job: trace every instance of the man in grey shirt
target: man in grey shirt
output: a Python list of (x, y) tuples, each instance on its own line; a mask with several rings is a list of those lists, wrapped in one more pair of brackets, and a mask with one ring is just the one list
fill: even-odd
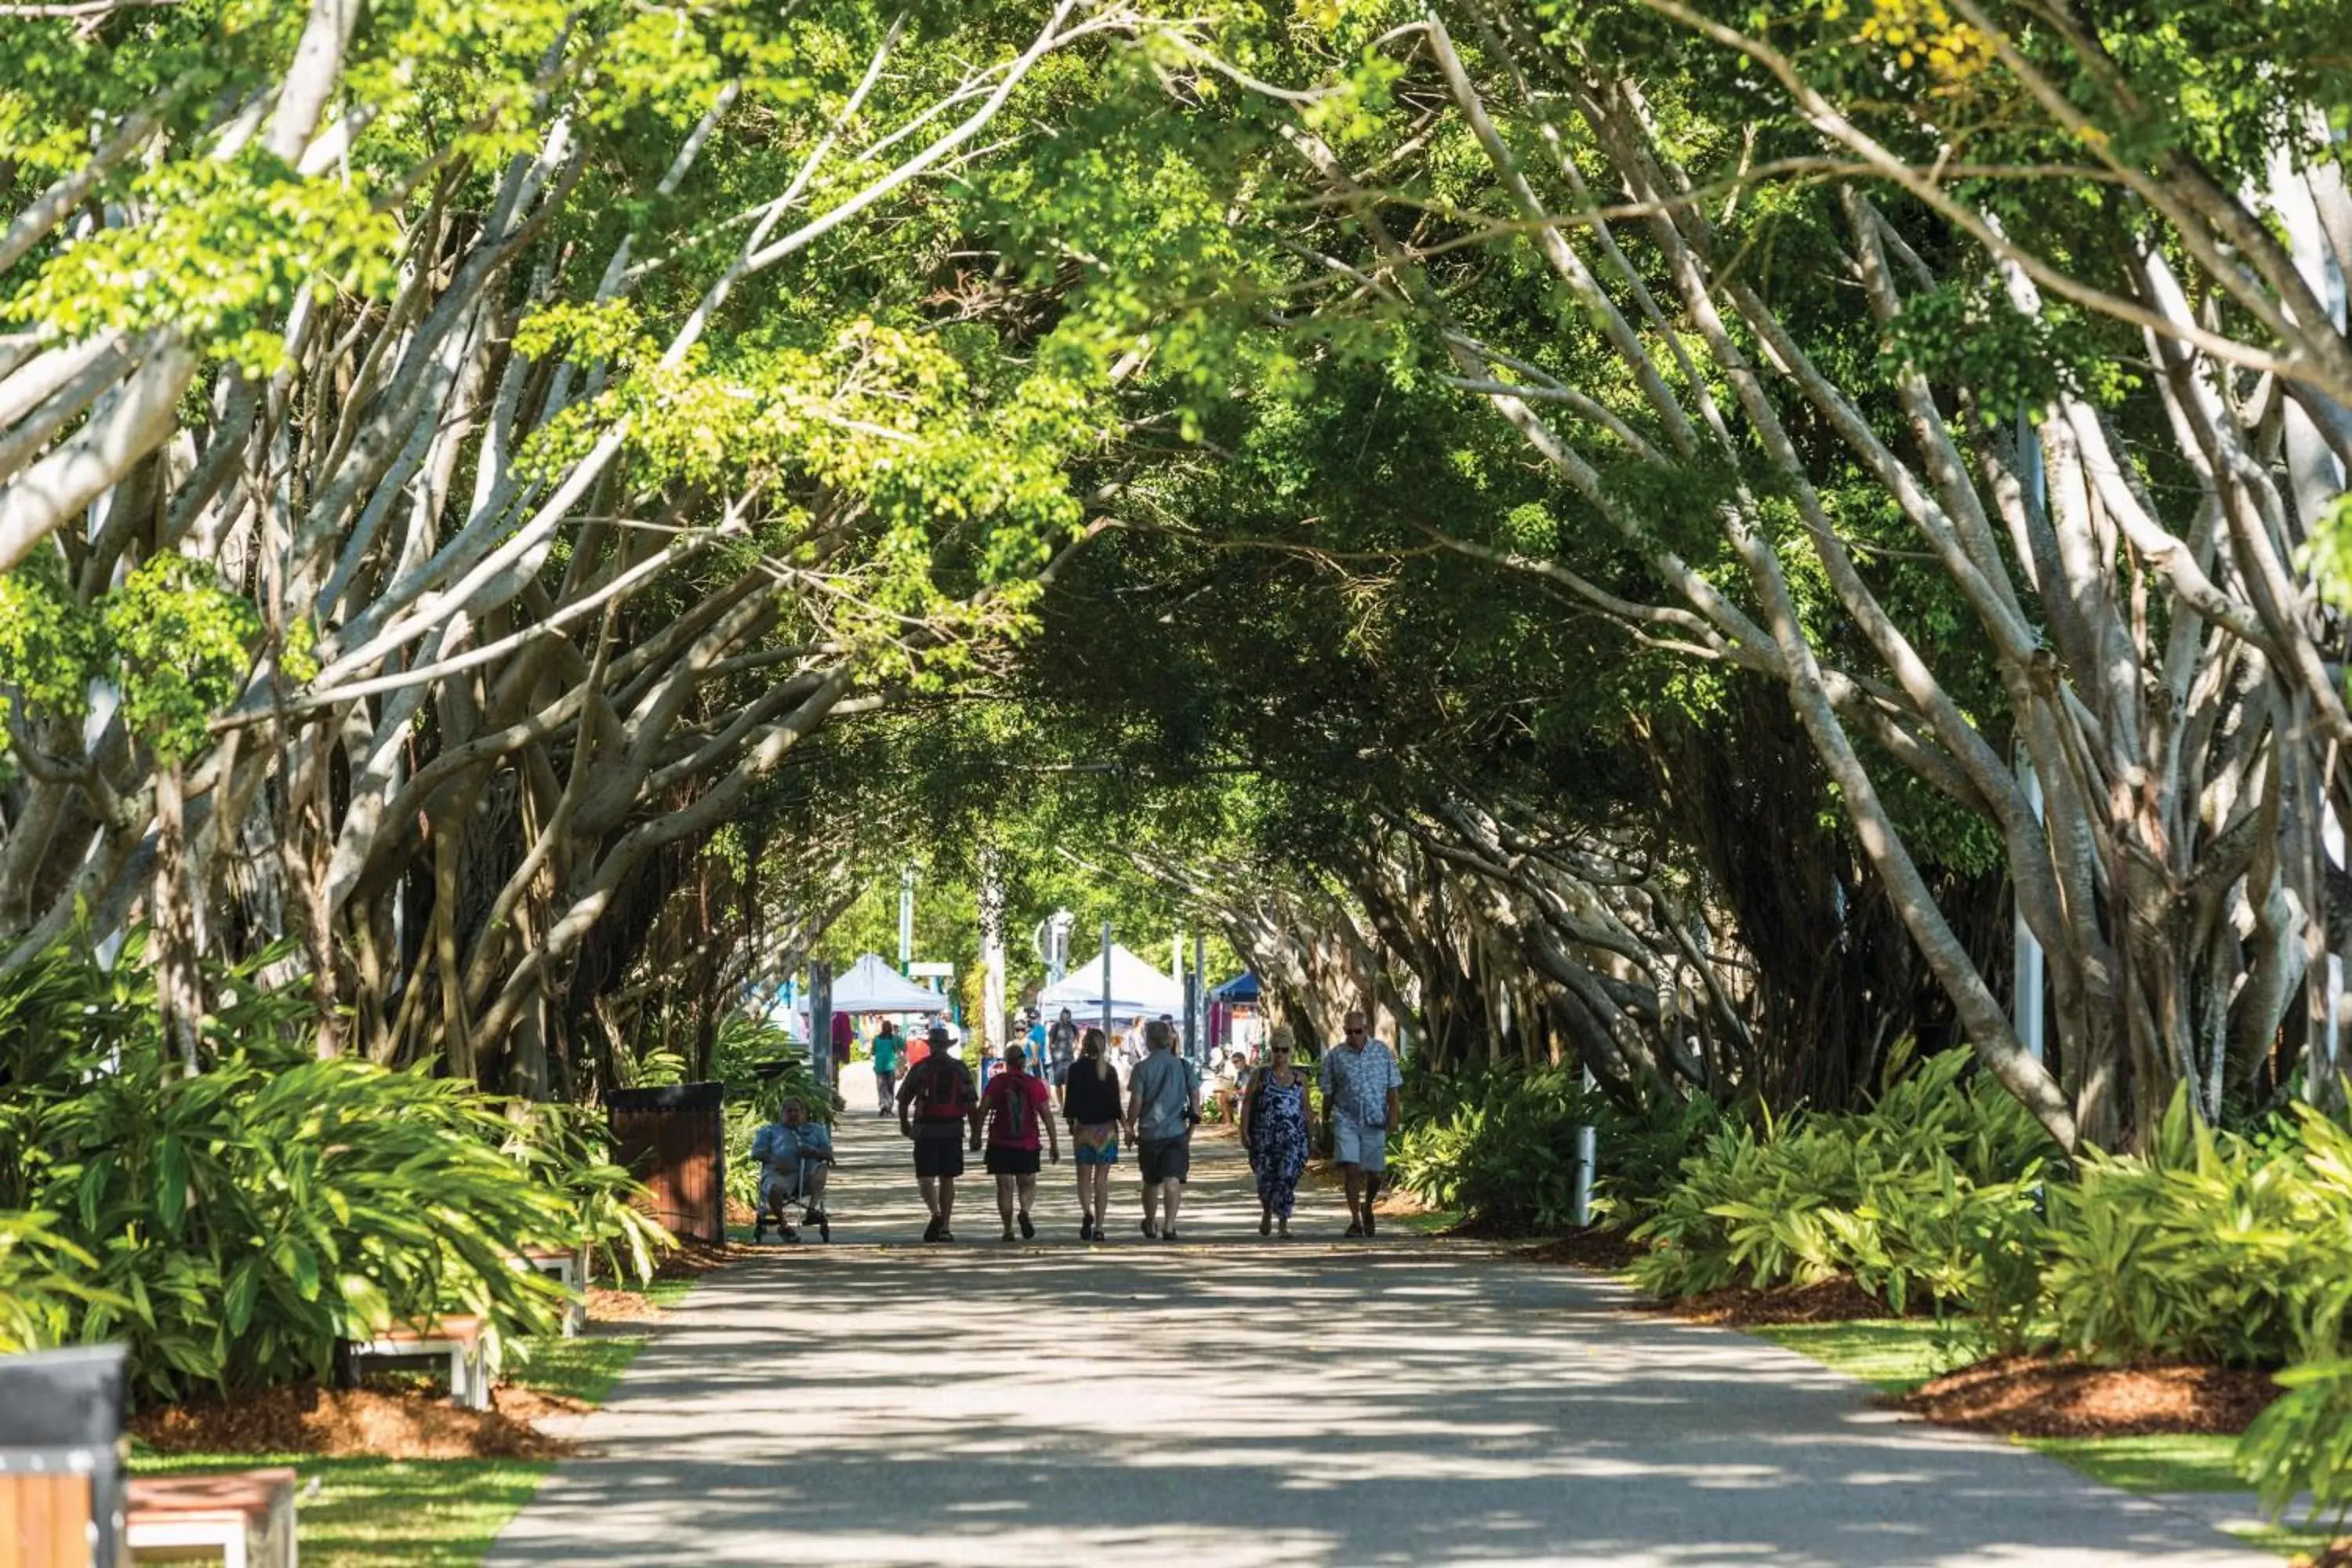
[[(1131, 1072), (1127, 1120), (1129, 1134), (1139, 1149), (1144, 1216), (1140, 1224), (1144, 1236), (1175, 1241), (1182, 1188), (1189, 1175), (1189, 1137), (1199, 1116), (1200, 1080), (1195, 1068), (1174, 1054), (1174, 1030), (1169, 1023), (1155, 1020), (1145, 1030), (1150, 1053)], [(1157, 1218), (1164, 1204), (1164, 1225)]]

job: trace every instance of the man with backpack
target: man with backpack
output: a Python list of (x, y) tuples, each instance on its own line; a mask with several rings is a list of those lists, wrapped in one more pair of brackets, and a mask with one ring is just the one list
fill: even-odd
[(1055, 1163), (1059, 1160), (1058, 1131), (1048, 1113), (1052, 1097), (1043, 1080), (1026, 1071), (1026, 1050), (1018, 1044), (1004, 1048), (1002, 1069), (987, 1084), (972, 1121), (971, 1147), (980, 1150), (985, 1131), (985, 1168), (994, 1178), (1004, 1241), (1013, 1240), (1016, 1218), (1023, 1238), (1034, 1238), (1036, 1231), (1030, 1213), (1040, 1163), (1041, 1130)]
[(979, 1104), (971, 1071), (949, 1053), (949, 1033), (943, 1026), (933, 1025), (928, 1032), (926, 1055), (908, 1071), (898, 1090), (897, 1100), (902, 1133), (913, 1141), (914, 1163), (921, 1193), (931, 1217), (923, 1238), (928, 1242), (950, 1242), (955, 1179), (962, 1174), (964, 1127)]
[[(1171, 1022), (1155, 1020), (1143, 1029), (1150, 1053), (1130, 1074), (1127, 1127), (1139, 1150), (1144, 1214), (1141, 1228), (1144, 1236), (1175, 1242), (1182, 1189), (1189, 1176), (1189, 1143), (1192, 1129), (1199, 1121), (1201, 1080), (1196, 1068), (1174, 1054), (1175, 1032)], [(1164, 1225), (1157, 1216), (1164, 1203)]]

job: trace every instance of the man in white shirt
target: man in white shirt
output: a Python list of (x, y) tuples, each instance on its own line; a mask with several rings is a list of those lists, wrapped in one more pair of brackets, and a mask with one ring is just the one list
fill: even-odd
[(1319, 1089), (1331, 1118), (1334, 1158), (1340, 1167), (1351, 1218), (1347, 1237), (1370, 1237), (1376, 1233), (1374, 1205), (1385, 1169), (1385, 1139), (1399, 1124), (1402, 1074), (1394, 1051), (1384, 1042), (1369, 1037), (1367, 1016), (1360, 1010), (1346, 1015), (1344, 1040), (1325, 1053), (1318, 1066)]

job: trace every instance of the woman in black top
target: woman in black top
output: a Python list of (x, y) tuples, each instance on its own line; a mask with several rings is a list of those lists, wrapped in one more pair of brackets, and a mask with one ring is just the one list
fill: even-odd
[(1061, 1110), (1070, 1129), (1082, 1214), (1081, 1238), (1090, 1240), (1100, 1237), (1110, 1170), (1118, 1159), (1118, 1137), (1122, 1113), (1119, 1077), (1105, 1053), (1106, 1038), (1098, 1027), (1090, 1027), (1085, 1031), (1079, 1057), (1066, 1075), (1061, 1089)]

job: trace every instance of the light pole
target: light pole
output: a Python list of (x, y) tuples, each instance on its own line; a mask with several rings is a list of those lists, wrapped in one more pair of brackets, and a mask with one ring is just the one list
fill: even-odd
[(1102, 1033), (1107, 1047), (1111, 1036), (1112, 1017), (1112, 921), (1107, 918), (1102, 921), (1100, 959), (1101, 979), (1100, 1015)]
[(915, 882), (915, 869), (911, 863), (902, 868), (898, 920), (898, 965), (902, 975), (906, 975), (912, 962), (913, 938), (913, 900)]

